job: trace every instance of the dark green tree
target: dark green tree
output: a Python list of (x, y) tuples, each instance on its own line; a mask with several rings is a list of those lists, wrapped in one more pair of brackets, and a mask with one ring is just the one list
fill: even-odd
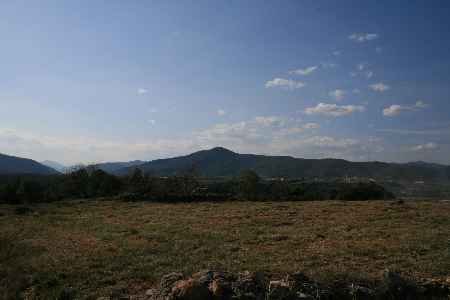
[(245, 170), (243, 171), (242, 171), (239, 177), (239, 186), (240, 192), (244, 199), (249, 200), (254, 200), (257, 198), (258, 192), (258, 186), (260, 179), (260, 178), (257, 173), (251, 170)]

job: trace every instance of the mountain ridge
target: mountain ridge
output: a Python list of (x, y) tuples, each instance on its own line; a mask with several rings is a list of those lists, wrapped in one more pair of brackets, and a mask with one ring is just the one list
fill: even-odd
[(136, 168), (152, 175), (166, 176), (177, 175), (190, 171), (194, 171), (204, 177), (229, 177), (238, 176), (240, 172), (246, 169), (252, 169), (263, 177), (285, 177), (289, 178), (316, 177), (338, 177), (353, 176), (380, 179), (407, 180), (411, 181), (418, 180), (450, 181), (450, 166), (422, 162), (402, 163), (392, 163), (375, 161), (371, 162), (353, 162), (342, 159), (325, 158), (321, 159), (313, 159), (297, 158), (290, 156), (277, 156), (253, 154), (240, 154), (222, 147), (217, 147), (207, 150), (201, 150), (187, 155), (149, 161), (142, 164), (116, 170), (113, 174), (120, 175), (126, 175)]
[(58, 174), (59, 172), (54, 169), (44, 165), (38, 162), (31, 159), (24, 158), (3, 154), (0, 153), (0, 175), (14, 175), (19, 174), (48, 175)]

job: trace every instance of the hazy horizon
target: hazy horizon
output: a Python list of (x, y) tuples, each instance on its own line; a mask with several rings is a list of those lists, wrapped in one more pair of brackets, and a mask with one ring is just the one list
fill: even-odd
[[(199, 152), (204, 151), (208, 151), (213, 150), (217, 148), (222, 148), (229, 151), (242, 155), (257, 155), (272, 156), (276, 156), (269, 153), (242, 153), (231, 150), (233, 149), (229, 149), (219, 146), (215, 146), (217, 147), (205, 149), (201, 149), (191, 153), (187, 153), (181, 154), (177, 156), (173, 156), (161, 157), (149, 160), (136, 160), (132, 159), (121, 161), (99, 161), (83, 162), (79, 162), (67, 165), (54, 160), (50, 160), (38, 161), (40, 163), (53, 168), (53, 164), (59, 165), (57, 169), (61, 167), (65, 168), (78, 166), (83, 165), (87, 166), (92, 165), (106, 163), (123, 163), (139, 161), (144, 163), (160, 159), (169, 159), (183, 156), (187, 156)], [(433, 162), (417, 160), (418, 161), (408, 161), (403, 163), (426, 163), (433, 164)], [(393, 163), (397, 163), (392, 161), (385, 161), (372, 160), (368, 161), (359, 161), (362, 162), (378, 162)], [(287, 156), (300, 159), (304, 159), (304, 157), (299, 157), (288, 155)], [(333, 157), (323, 157), (322, 159), (333, 159)], [(31, 157), (25, 157), (29, 159), (34, 159)], [(445, 166), (447, 164), (440, 164)], [(4, 152), (0, 154), (5, 154)]]
[(202, 1), (190, 2), (58, 1), (44, 0), (39, 2), (13, 1), (0, 3), (0, 30), (3, 40), (0, 56), (0, 153), (42, 161), (49, 160), (65, 164), (143, 160), (173, 157), (219, 146), (241, 153), (284, 155), (302, 158), (340, 158), (353, 161), (375, 161), (400, 162), (425, 161), (450, 165), (450, 49), (450, 3), (446, 1), (329, 1), (232, 1), (220, 2)]

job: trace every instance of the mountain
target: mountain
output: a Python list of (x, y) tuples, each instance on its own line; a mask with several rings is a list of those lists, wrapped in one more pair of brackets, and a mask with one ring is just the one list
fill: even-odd
[(57, 162), (48, 160), (47, 160), (40, 162), (40, 163), (53, 169), (59, 172), (63, 173), (67, 170), (67, 166), (65, 166)]
[(414, 162), (410, 162), (406, 164), (408, 165), (424, 167), (433, 168), (438, 168), (443, 169), (447, 167), (447, 166), (441, 164), (425, 162), (423, 161), (416, 161)]
[(0, 175), (10, 175), (19, 174), (23, 175), (25, 174), (46, 175), (57, 174), (57, 171), (49, 167), (30, 159), (27, 159), (8, 155), (0, 154)]
[[(305, 159), (288, 156), (270, 156), (250, 154), (239, 154), (224, 148), (219, 147), (208, 150), (199, 151), (189, 155), (165, 159), (160, 159), (133, 166), (153, 175), (168, 176), (183, 173), (190, 169), (194, 169), (200, 175), (208, 177), (229, 177), (239, 175), (242, 170), (249, 169), (253, 170), (263, 177), (314, 178), (314, 177), (325, 178), (352, 176), (380, 179), (387, 179), (411, 181), (419, 180), (436, 181), (450, 181), (448, 167), (437, 167), (432, 164), (402, 164), (378, 162), (352, 162), (340, 159)], [(114, 171), (118, 175), (124, 175), (129, 173), (133, 168), (127, 167)]]
[(112, 162), (102, 163), (91, 165), (92, 166), (96, 168), (100, 169), (108, 173), (114, 174), (119, 170), (129, 168), (140, 165), (145, 163), (144, 161), (136, 160), (135, 161), (123, 162)]

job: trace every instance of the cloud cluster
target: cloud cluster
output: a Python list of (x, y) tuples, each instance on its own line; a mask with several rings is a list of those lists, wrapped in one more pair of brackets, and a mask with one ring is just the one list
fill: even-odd
[(381, 82), (380, 82), (378, 83), (377, 83), (369, 85), (369, 88), (374, 91), (376, 92), (380, 92), (381, 93), (386, 91), (390, 89), (390, 86), (385, 84)]
[(336, 90), (329, 92), (329, 96), (334, 98), (336, 101), (340, 101), (345, 97), (346, 93), (347, 92), (341, 89), (336, 89)]
[(275, 79), (266, 82), (265, 85), (266, 88), (282, 88), (292, 90), (302, 88), (306, 85), (304, 82), (289, 79), (277, 78), (273, 78)]
[(349, 115), (358, 112), (362, 112), (366, 111), (364, 106), (356, 105), (346, 105), (340, 106), (336, 104), (319, 103), (318, 105), (314, 107), (310, 107), (305, 109), (305, 113), (309, 115), (323, 115), (328, 116), (339, 117)]
[[(300, 119), (277, 116), (259, 116), (245, 121), (217, 124), (207, 128), (187, 133), (182, 137), (145, 139), (135, 140), (124, 138), (117, 140), (110, 140), (92, 136), (66, 136), (62, 137), (54, 136), (47, 136), (12, 130), (0, 130), (0, 146), (2, 152), (40, 160), (52, 159), (66, 164), (102, 162), (109, 161), (127, 161), (131, 159), (139, 159), (146, 160), (181, 155), (202, 149), (218, 146), (223, 146), (242, 153), (264, 153), (312, 157), (335, 156), (350, 159), (345, 153), (353, 153), (358, 146), (358, 142), (354, 139), (333, 137), (326, 135), (317, 134), (320, 124), (313, 122), (304, 122)], [(339, 153), (334, 150), (339, 149)]]
[(354, 33), (347, 37), (351, 40), (361, 43), (374, 40), (378, 38), (379, 36), (378, 34), (372, 33)]
[(430, 142), (429, 143), (423, 144), (418, 145), (411, 148), (412, 151), (419, 151), (434, 150), (438, 148), (438, 145), (436, 143)]
[(314, 71), (318, 69), (318, 66), (313, 66), (302, 69), (299, 69), (293, 70), (289, 72), (291, 74), (302, 75), (304, 76), (309, 75), (314, 72)]
[(409, 106), (394, 104), (390, 106), (383, 109), (383, 115), (387, 117), (394, 117), (399, 115), (404, 112), (421, 110), (427, 107), (427, 103), (426, 105), (423, 101), (418, 101), (414, 104), (415, 105)]

